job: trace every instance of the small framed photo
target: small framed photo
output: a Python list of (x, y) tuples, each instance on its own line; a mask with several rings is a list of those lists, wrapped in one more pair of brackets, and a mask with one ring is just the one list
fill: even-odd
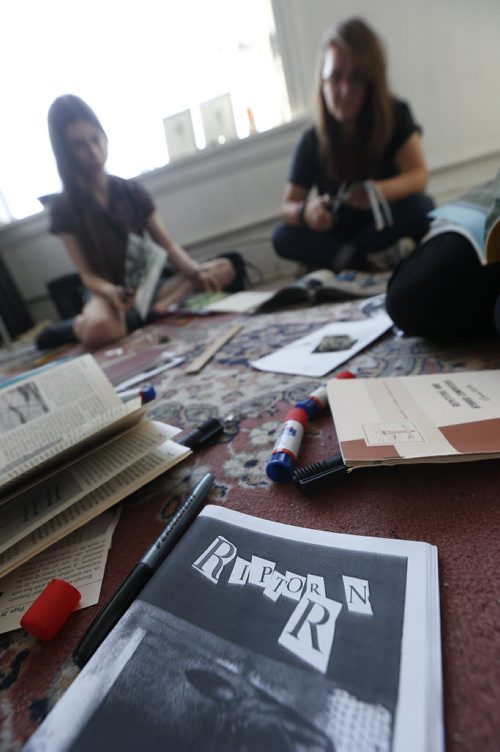
[(189, 109), (174, 114), (167, 117), (163, 120), (168, 152), (170, 161), (191, 155), (197, 151), (194, 133), (191, 111)]

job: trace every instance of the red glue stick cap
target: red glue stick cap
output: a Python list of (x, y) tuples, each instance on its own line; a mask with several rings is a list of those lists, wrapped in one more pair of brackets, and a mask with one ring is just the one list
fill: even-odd
[(20, 624), (29, 634), (41, 640), (49, 640), (54, 638), (59, 632), (80, 601), (81, 594), (74, 586), (62, 579), (52, 579), (26, 612), (21, 619)]
[(335, 378), (340, 379), (347, 379), (356, 378), (356, 375), (352, 372), (348, 370), (344, 370), (336, 374)]
[(308, 420), (308, 415), (306, 411), (301, 407), (295, 406), (288, 410), (285, 416), (285, 422), (291, 420), (296, 421), (305, 427), (307, 426)]

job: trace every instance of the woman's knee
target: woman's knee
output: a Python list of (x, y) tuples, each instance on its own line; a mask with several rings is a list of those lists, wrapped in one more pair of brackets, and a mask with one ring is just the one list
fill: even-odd
[(308, 246), (300, 239), (303, 234), (303, 229), (284, 224), (280, 224), (274, 230), (272, 236), (272, 244), (278, 256), (285, 259), (295, 261), (302, 261), (306, 256), (304, 250)]
[(497, 334), (500, 335), (500, 293), (496, 301), (494, 311), (494, 323)]
[(126, 334), (126, 323), (119, 318), (93, 315), (87, 315), (84, 313), (79, 315), (75, 321), (74, 329), (76, 335), (81, 343), (87, 348), (93, 350), (112, 342), (122, 337)]
[(461, 332), (465, 333), (475, 326), (466, 319), (473, 318), (464, 305), (464, 300), (470, 299), (471, 284), (476, 278), (480, 265), (474, 250), (469, 241), (458, 233), (442, 233), (421, 244), (398, 266), (390, 280), (386, 296), (386, 310), (398, 327), (409, 334), (447, 339), (455, 336)]

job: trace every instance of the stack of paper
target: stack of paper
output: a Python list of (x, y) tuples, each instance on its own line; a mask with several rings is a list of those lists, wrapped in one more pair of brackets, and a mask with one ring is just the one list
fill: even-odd
[(112, 745), (121, 750), (178, 750), (314, 750), (318, 752), (441, 752), (443, 748), (442, 695), (437, 549), (422, 542), (362, 537), (293, 527), (210, 506), (206, 507), (141, 593), (26, 746), (25, 750), (87, 750)]

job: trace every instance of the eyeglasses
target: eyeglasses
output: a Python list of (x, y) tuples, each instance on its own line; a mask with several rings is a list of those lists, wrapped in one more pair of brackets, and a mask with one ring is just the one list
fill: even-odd
[(360, 71), (355, 71), (352, 73), (345, 75), (340, 71), (334, 71), (328, 78), (322, 78), (322, 85), (335, 87), (339, 85), (343, 82), (347, 83), (350, 87), (360, 87), (367, 84), (368, 80), (366, 76)]

